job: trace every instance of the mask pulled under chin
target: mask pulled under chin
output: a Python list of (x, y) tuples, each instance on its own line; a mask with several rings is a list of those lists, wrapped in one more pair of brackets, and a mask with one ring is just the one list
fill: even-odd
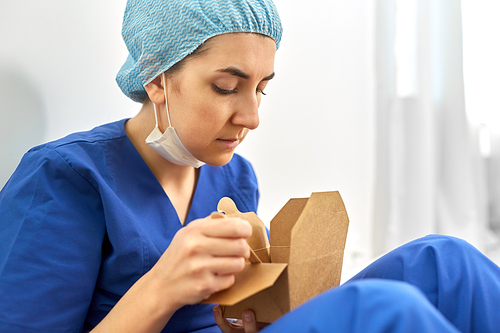
[(172, 163), (179, 165), (187, 165), (198, 168), (205, 164), (205, 163), (197, 159), (185, 148), (173, 127), (169, 126), (163, 134), (161, 132), (157, 125), (145, 141), (153, 150)]

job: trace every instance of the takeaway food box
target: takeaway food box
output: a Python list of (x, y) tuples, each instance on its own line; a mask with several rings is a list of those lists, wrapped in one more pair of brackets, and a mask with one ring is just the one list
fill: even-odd
[[(264, 224), (255, 213), (240, 213), (231, 198), (221, 198), (217, 208), (218, 212), (230, 216), (239, 216), (252, 224), (253, 234), (248, 240), (251, 250), (251, 257), (244, 270), (235, 276), (235, 283), (232, 287), (214, 294), (203, 303), (220, 304), (225, 318), (241, 318), (241, 313), (248, 309), (253, 310), (259, 322), (271, 323), (289, 311), (324, 291), (339, 285), (340, 281), (344, 251), (349, 221), (341, 196), (337, 191), (313, 193), (310, 198), (290, 199), (270, 223), (270, 245), (268, 239)], [(223, 215), (214, 214), (215, 218), (223, 218)]]

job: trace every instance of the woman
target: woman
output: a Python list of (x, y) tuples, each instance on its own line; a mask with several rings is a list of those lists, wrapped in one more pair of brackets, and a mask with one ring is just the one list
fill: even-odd
[[(144, 105), (135, 118), (105, 125), (37, 147), (28, 152), (0, 195), (1, 236), (0, 243), (0, 331), (13, 332), (126, 332), (257, 332), (258, 326), (251, 311), (244, 312), (241, 326), (237, 327), (223, 319), (219, 307), (198, 304), (212, 293), (230, 287), (250, 253), (245, 239), (252, 233), (247, 222), (235, 218), (216, 219), (210, 217), (221, 197), (229, 195), (243, 211), (256, 211), (258, 196), (256, 179), (250, 164), (233, 152), (248, 133), (259, 125), (258, 108), (265, 87), (274, 75), (274, 56), (281, 38), (281, 26), (277, 12), (271, 0), (239, 0), (202, 1), (173, 0), (169, 1), (128, 1), (124, 20), (123, 36), (131, 55), (117, 76), (122, 92)], [(268, 332), (307, 331), (426, 331), (453, 332), (459, 329), (493, 329), (494, 299), (500, 298), (499, 269), (473, 248), (461, 241), (443, 237), (430, 237), (406, 245), (373, 264), (344, 286), (329, 291), (288, 314), (263, 330)], [(450, 256), (458, 254), (458, 260), (449, 260)]]

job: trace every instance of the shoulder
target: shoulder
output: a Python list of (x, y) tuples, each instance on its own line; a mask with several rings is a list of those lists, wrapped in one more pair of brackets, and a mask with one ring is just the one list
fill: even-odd
[(82, 168), (97, 168), (101, 165), (105, 164), (105, 161), (109, 146), (121, 142), (128, 140), (124, 128), (125, 119), (119, 121), (98, 126), (88, 131), (74, 133), (60, 139), (37, 146), (29, 150), (22, 159), (21, 166), (25, 159), (32, 160), (50, 160), (51, 163), (63, 162), (75, 169)]
[(98, 126), (88, 131), (84, 131), (70, 134), (60, 139), (37, 146), (28, 151), (28, 153), (35, 153), (43, 149), (50, 150), (56, 150), (61, 151), (65, 149), (80, 145), (81, 146), (87, 146), (99, 144), (107, 141), (119, 139), (126, 137), (126, 134), (124, 130), (125, 119), (118, 121)]
[(75, 177), (82, 179), (96, 189), (104, 176), (109, 173), (110, 164), (109, 160), (120, 151), (124, 154), (123, 149), (127, 149), (127, 137), (124, 130), (125, 120), (99, 126), (89, 131), (71, 134), (63, 138), (34, 147), (25, 154), (4, 189), (12, 187), (13, 183), (26, 182), (30, 180), (34, 182), (43, 178), (62, 181), (70, 179), (74, 182)]

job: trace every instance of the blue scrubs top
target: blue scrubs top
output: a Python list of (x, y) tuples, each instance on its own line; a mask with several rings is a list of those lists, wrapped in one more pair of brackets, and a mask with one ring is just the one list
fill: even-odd
[[(81, 332), (85, 321), (90, 328), (100, 322), (128, 289), (156, 263), (175, 235), (182, 227), (175, 210), (160, 184), (124, 132), (125, 119), (98, 127), (90, 131), (70, 135), (62, 139), (33, 148), (23, 158), (17, 169), (0, 193), (0, 332)], [(259, 196), (256, 177), (250, 164), (240, 156), (235, 155), (229, 164), (221, 167), (202, 166), (187, 222), (207, 216), (216, 209), (219, 199), (225, 196), (232, 198), (241, 211), (256, 211)], [(164, 330), (170, 332), (221, 332), (215, 325), (211, 305), (185, 306), (176, 312)]]

